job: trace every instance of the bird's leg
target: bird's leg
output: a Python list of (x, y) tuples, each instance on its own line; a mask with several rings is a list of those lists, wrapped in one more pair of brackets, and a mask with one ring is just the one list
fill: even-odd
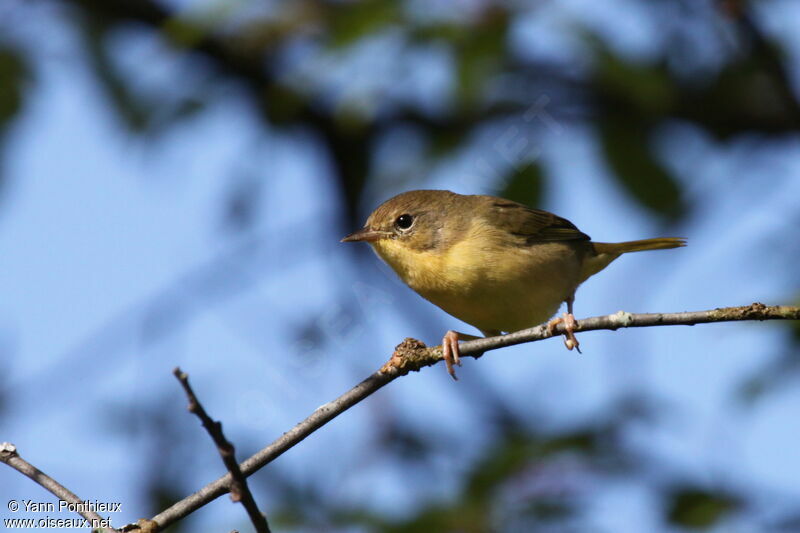
[[(566, 301), (567, 307), (567, 313), (565, 317), (565, 330), (567, 338), (565, 344), (569, 350), (574, 347), (578, 353), (582, 353), (580, 349), (580, 344), (574, 334), (575, 327), (577, 326), (573, 313), (574, 293), (568, 297)], [(569, 346), (571, 342), (572, 346)]]
[(460, 358), (460, 350), (458, 344), (459, 336), (458, 332), (449, 329), (442, 339), (442, 350), (443, 358), (445, 362), (447, 371), (455, 381), (458, 379), (455, 373), (454, 365), (461, 365)]
[(455, 365), (461, 366), (460, 357), (459, 340), (474, 340), (480, 338), (475, 336), (462, 333), (453, 330), (449, 330), (444, 336), (442, 340), (442, 352), (448, 373), (452, 376), (454, 380), (458, 380), (454, 368)]
[(565, 300), (567, 304), (567, 312), (562, 315), (562, 317), (556, 318), (548, 322), (547, 327), (548, 333), (553, 334), (555, 326), (564, 322), (565, 336), (564, 344), (568, 350), (576, 349), (578, 353), (582, 353), (579, 348), (580, 344), (574, 334), (574, 330), (576, 326), (576, 322), (573, 313), (574, 295), (571, 295)]

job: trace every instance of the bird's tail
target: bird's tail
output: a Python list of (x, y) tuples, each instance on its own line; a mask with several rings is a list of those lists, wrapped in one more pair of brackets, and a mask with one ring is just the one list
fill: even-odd
[(581, 274), (581, 282), (586, 280), (591, 276), (602, 270), (623, 253), (653, 250), (668, 249), (686, 246), (686, 240), (682, 238), (653, 238), (641, 240), (616, 243), (602, 243), (592, 242), (595, 254), (587, 256), (583, 263)]
[(668, 249), (686, 246), (686, 239), (669, 237), (671, 238), (656, 238), (616, 243), (592, 243), (597, 254), (605, 254), (618, 255), (624, 253), (653, 250)]

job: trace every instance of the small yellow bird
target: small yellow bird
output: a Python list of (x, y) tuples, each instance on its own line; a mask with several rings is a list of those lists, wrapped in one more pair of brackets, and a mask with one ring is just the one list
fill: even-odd
[[(567, 313), (547, 323), (550, 329), (562, 321), (565, 325), (565, 344), (569, 350), (580, 346), (574, 335), (575, 320), (572, 313), (575, 291), (582, 282), (603, 269), (623, 253), (681, 247), (686, 241), (680, 238), (657, 238), (617, 243), (596, 243), (569, 221), (548, 212), (531, 208), (516, 202), (488, 195), (462, 195), (444, 190), (416, 190), (400, 194), (386, 201), (371, 214), (363, 228), (345, 237), (342, 242), (366, 241), (407, 285), (423, 297), (453, 316), (476, 327), (487, 337), (520, 330), (543, 323), (555, 314), (563, 301), (567, 303)], [(458, 340), (477, 338), (450, 330), (443, 336), (442, 349), (448, 372), (455, 378), (454, 364), (460, 365)]]

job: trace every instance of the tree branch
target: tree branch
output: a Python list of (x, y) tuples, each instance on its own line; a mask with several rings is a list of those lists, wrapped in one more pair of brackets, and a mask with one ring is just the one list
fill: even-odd
[[(239, 465), (243, 474), (249, 476), (293, 447), (328, 422), (395, 379), (408, 373), (436, 363), (442, 359), (441, 346), (429, 347), (417, 340), (406, 338), (395, 350), (390, 360), (377, 371), (338, 398), (321, 406), (305, 419), (272, 443)], [(614, 330), (625, 328), (677, 325), (692, 325), (704, 323), (761, 320), (800, 320), (800, 307), (782, 306), (767, 306), (758, 302), (749, 306), (722, 308), (711, 310), (673, 313), (633, 314), (621, 311), (615, 314), (590, 318), (578, 321), (575, 331)], [(506, 335), (464, 342), (459, 345), (462, 356), (480, 357), (487, 351), (518, 344), (543, 340), (564, 333), (563, 324), (559, 324), (550, 332), (542, 325)], [(228, 474), (204, 487), (155, 516), (151, 519), (161, 529), (186, 516), (226, 492), (232, 477)]]
[(13, 444), (5, 442), (0, 444), (0, 461), (15, 469), (41, 486), (61, 500), (74, 505), (74, 511), (87, 520), (96, 531), (118, 533), (110, 526), (111, 518), (104, 518), (92, 510), (90, 505), (86, 504), (75, 494), (52, 478), (44, 473), (21, 457)]
[[(633, 314), (622, 311), (610, 315), (594, 317), (578, 321), (575, 331), (616, 330), (622, 328), (683, 325), (688, 326), (699, 324), (721, 322), (779, 320), (800, 320), (800, 307), (790, 306), (767, 306), (761, 303), (754, 303), (748, 306), (719, 308), (712, 310), (669, 313), (655, 313)], [(481, 352), (513, 345), (541, 340), (565, 333), (562, 325), (555, 327), (553, 335), (548, 334), (544, 325), (501, 336), (465, 342), (460, 346), (462, 354), (477, 354), (478, 358)]]
[(223, 462), (229, 472), (231, 479), (229, 486), (232, 501), (242, 503), (255, 528), (257, 533), (271, 533), (265, 515), (260, 512), (243, 474), (235, 458), (235, 449), (232, 443), (225, 438), (221, 423), (210, 418), (189, 384), (188, 375), (176, 367), (173, 373), (183, 387), (189, 401), (188, 410), (199, 418), (203, 426), (209, 434), (216, 445)]

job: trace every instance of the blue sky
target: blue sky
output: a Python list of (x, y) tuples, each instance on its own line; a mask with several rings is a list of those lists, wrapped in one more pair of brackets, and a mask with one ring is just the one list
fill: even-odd
[[(406, 335), (436, 344), (446, 329), (471, 330), (402, 287), (376, 258), (357, 270), (341, 237), (327, 159), (303, 133), (262, 132), (231, 88), (222, 87), (209, 110), (167, 131), (153, 144), (125, 134), (83, 65), (72, 37), (52, 16), (39, 13), (45, 38), (35, 53), (38, 71), (24, 114), (12, 128), (0, 212), (0, 346), (6, 347), (0, 439), (15, 443), (23, 456), (85, 498), (125, 502), (117, 526), (145, 516), (139, 485), (153, 460), (151, 434), (125, 438), (119, 428), (132, 426), (154, 406), (172, 405), (166, 416), (176, 430), (195, 433), (185, 464), (187, 490), (195, 490), (224, 472), (207, 437), (184, 410), (185, 399), (170, 372), (177, 364), (190, 374), (195, 389), (245, 457), (377, 368)], [(730, 399), (742, 380), (787, 349), (785, 329), (771, 322), (589, 333), (580, 336), (585, 355), (569, 354), (557, 340), (501, 350), (459, 369), (462, 382), (484, 380), (503, 392), (516, 411), (539, 415), (551, 427), (565, 427), (594, 416), (626, 393), (648, 390), (667, 406), (668, 420), (628, 437), (645, 443), (654, 461), (676, 465), (689, 478), (711, 483), (719, 478), (756, 491), (764, 500), (762, 513), (776, 512), (800, 498), (797, 412), (800, 396), (794, 381), (748, 409)], [(658, 148), (685, 184), (695, 214), (681, 226), (664, 229), (605, 177), (598, 146), (587, 128), (566, 124), (557, 132), (542, 133), (535, 147), (551, 176), (544, 207), (568, 218), (598, 241), (628, 240), (678, 232), (690, 240), (687, 249), (626, 256), (579, 289), (576, 306), (578, 317), (624, 311), (675, 311), (752, 303), (788, 303), (797, 293), (797, 275), (787, 269), (786, 254), (799, 252), (791, 237), (800, 217), (800, 143), (796, 137), (760, 147), (752, 138), (720, 144), (682, 123), (664, 132)], [(271, 467), (335, 490), (329, 496), (343, 502), (365, 502), (394, 514), (444, 494), (481, 444), (480, 427), (465, 391), (438, 366), (399, 380), (323, 429), (259, 474), (268, 486)], [(471, 437), (468, 447), (441, 459), (441, 485), (408, 494), (406, 473), (371, 456), (371, 429), (384, 410), (432, 431)], [(632, 522), (658, 528), (659, 520), (642, 488), (621, 482), (604, 482), (602, 494), (593, 495), (591, 512), (601, 530), (630, 531)], [(238, 174), (260, 181), (260, 218), (251, 235), (235, 236), (220, 228), (220, 198)], [(463, 193), (488, 192), (494, 185), (466, 173), (481, 155), (467, 154), (419, 176), (413, 187), (447, 188)], [(0, 499), (50, 500), (43, 490), (9, 469), (0, 469)], [(245, 514), (225, 499), (197, 514), (210, 532), (241, 525)], [(632, 13), (615, 35), (619, 46), (646, 57), (648, 44)], [(411, 185), (387, 178), (368, 192), (362, 213)], [(324, 347), (310, 350), (297, 340), (293, 327), (311, 319), (324, 335)], [(140, 327), (156, 308), (177, 325), (162, 332)], [(576, 15), (581, 1), (549, 14), (554, 22)], [(203, 282), (217, 271), (227, 272), (223, 286)], [(428, 82), (434, 88), (441, 74), (433, 63)], [(143, 60), (154, 53), (144, 42), (138, 52)], [(355, 305), (366, 320), (356, 320), (346, 305)], [(15, 28), (15, 38), (24, 39), (32, 29)], [(331, 448), (338, 450), (336, 462), (325, 460)], [(600, 17), (590, 23), (612, 32)]]

